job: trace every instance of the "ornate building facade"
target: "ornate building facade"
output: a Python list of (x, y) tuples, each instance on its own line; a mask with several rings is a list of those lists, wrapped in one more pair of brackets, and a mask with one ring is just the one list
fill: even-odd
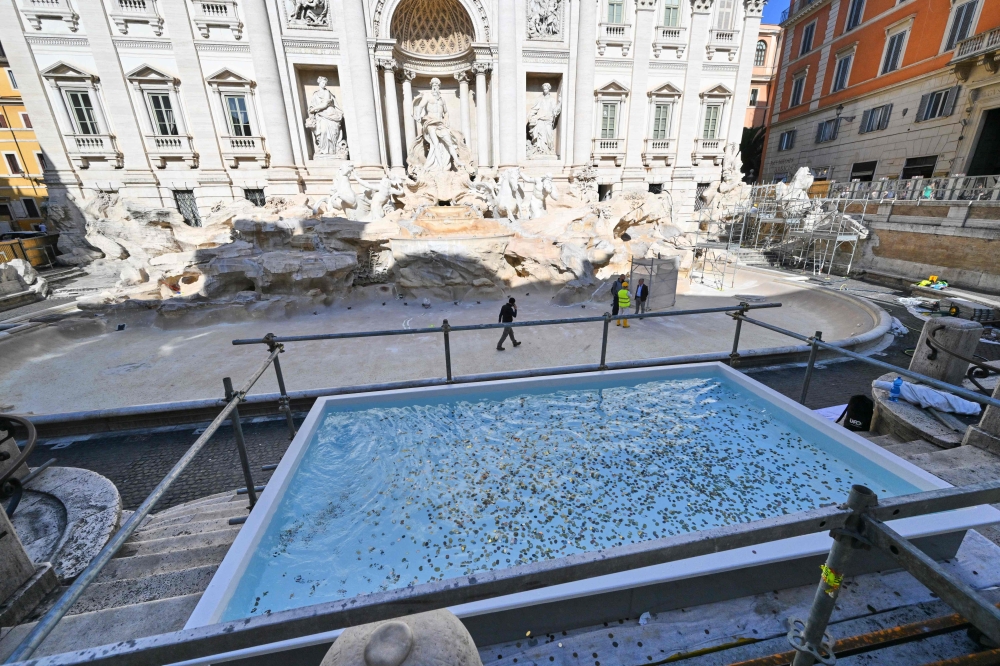
[(46, 0), (0, 2), (0, 34), (45, 155), (46, 179), (52, 199), (111, 191), (156, 205), (176, 205), (193, 224), (217, 201), (243, 197), (262, 203), (265, 196), (327, 195), (332, 180), (350, 164), (364, 177), (411, 174), (426, 169), (466, 170), (473, 178), (518, 164), (528, 176), (565, 182), (583, 178), (597, 184), (601, 196), (626, 187), (670, 191), (680, 211), (694, 208), (696, 188), (717, 179), (726, 142), (739, 142), (748, 103), (763, 0)]

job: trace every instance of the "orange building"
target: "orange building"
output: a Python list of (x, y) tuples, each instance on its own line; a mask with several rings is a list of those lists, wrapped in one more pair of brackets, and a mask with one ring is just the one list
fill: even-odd
[(767, 121), (769, 106), (779, 53), (782, 31), (780, 26), (771, 24), (760, 24), (758, 31), (758, 38), (755, 50), (749, 103), (746, 115), (744, 127), (749, 128), (763, 126)]
[(782, 24), (784, 36), (762, 172), (764, 182), (787, 179), (800, 166), (810, 166), (816, 178), (843, 181), (1000, 173), (1000, 0), (794, 0)]
[(0, 121), (0, 223), (0, 232), (37, 229), (43, 220), (44, 208), (47, 201), (47, 193), (42, 174), (44, 158), (18, 87), (17, 74), (10, 67), (3, 49), (0, 44)]

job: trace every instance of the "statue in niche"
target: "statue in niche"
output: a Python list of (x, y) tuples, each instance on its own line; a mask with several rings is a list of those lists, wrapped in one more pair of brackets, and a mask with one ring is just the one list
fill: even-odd
[(529, 138), (527, 153), (529, 157), (544, 157), (556, 155), (555, 142), (555, 127), (561, 112), (561, 99), (557, 96), (552, 95), (550, 84), (546, 82), (542, 86), (542, 95), (533, 106), (528, 116)]
[(347, 157), (348, 151), (347, 143), (344, 137), (344, 129), (343, 124), (344, 114), (338, 103), (334, 94), (327, 89), (328, 79), (323, 76), (318, 76), (317, 81), (319, 89), (312, 93), (309, 100), (308, 109), (308, 117), (305, 122), (305, 127), (312, 132), (313, 138), (315, 155), (339, 157)]
[(522, 174), (522, 178), (525, 182), (533, 184), (533, 190), (528, 206), (529, 219), (535, 219), (544, 216), (547, 212), (547, 198), (558, 202), (558, 193), (551, 174), (546, 174), (539, 178), (533, 178)]
[(293, 9), (290, 15), (290, 24), (303, 24), (309, 26), (314, 26), (327, 27), (328, 6), (328, 0), (292, 0)]
[(558, 38), (561, 32), (560, 17), (562, 0), (529, 0), (527, 10), (527, 34), (529, 39), (549, 39)]
[(431, 81), (431, 90), (421, 93), (413, 102), (412, 114), (419, 126), (419, 135), (408, 149), (408, 163), (421, 172), (444, 171), (455, 171), (466, 168), (470, 162), (467, 145), (464, 137), (460, 132), (450, 128), (447, 105), (440, 91), (440, 80), (434, 77)]

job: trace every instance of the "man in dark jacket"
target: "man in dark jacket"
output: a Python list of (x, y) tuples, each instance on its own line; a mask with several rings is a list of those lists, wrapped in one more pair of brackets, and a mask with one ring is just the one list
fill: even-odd
[[(510, 297), (507, 304), (501, 307), (499, 315), (498, 323), (512, 323), (517, 314), (517, 310), (514, 297)], [(512, 327), (504, 327), (502, 336), (497, 345), (497, 350), (504, 351), (503, 342), (509, 337), (515, 348), (521, 344), (515, 339)]]
[(649, 293), (649, 288), (644, 283), (644, 279), (640, 278), (635, 291), (635, 314), (644, 314), (646, 311), (646, 304)]

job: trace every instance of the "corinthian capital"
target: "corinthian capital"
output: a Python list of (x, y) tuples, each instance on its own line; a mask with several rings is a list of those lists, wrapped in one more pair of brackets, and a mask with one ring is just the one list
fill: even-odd
[(698, 13), (709, 13), (713, 4), (713, 0), (691, 0), (692, 4), (692, 8), (693, 12)]
[(636, 0), (636, 12), (646, 10), (652, 11), (656, 9), (657, 0)]
[(744, 0), (745, 15), (748, 17), (761, 17), (766, 0)]
[(398, 67), (398, 63), (394, 59), (390, 57), (376, 57), (376, 64), (379, 68), (390, 71), (394, 70)]
[(464, 70), (454, 73), (454, 77), (457, 81), (461, 82), (469, 80), (468, 74), (468, 70)]
[(476, 74), (484, 74), (488, 72), (492, 69), (492, 64), (488, 62), (474, 62), (471, 66), (472, 72)]

